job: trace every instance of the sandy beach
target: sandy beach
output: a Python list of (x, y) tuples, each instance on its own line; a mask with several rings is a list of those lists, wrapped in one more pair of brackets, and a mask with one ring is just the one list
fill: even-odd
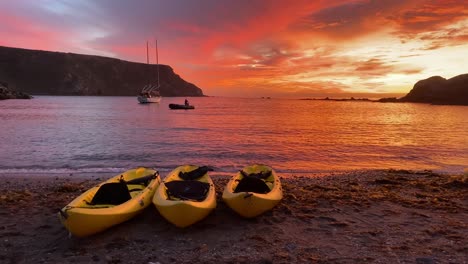
[(2, 176), (0, 191), (0, 263), (245, 263), (467, 263), (468, 241), (468, 175), (441, 175), (427, 171), (417, 172), (401, 170), (369, 170), (330, 174), (319, 177), (294, 177), (282, 178), (285, 199), (271, 211), (254, 219), (243, 219), (230, 210), (221, 200), (221, 193), (229, 178), (212, 174), (217, 189), (218, 206), (206, 219), (185, 229), (179, 229), (164, 220), (152, 205), (132, 220), (90, 237), (84, 238), (71, 237), (58, 220), (57, 211), (82, 192), (104, 180), (104, 177), (80, 177), (64, 175), (49, 177)]

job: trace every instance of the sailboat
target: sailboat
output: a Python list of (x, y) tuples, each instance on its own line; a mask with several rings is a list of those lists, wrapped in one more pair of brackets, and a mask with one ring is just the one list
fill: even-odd
[[(160, 86), (159, 73), (158, 52), (157, 43), (157, 39), (156, 41), (156, 49), (157, 71), (157, 85), (152, 84), (148, 84), (144, 86), (139, 95), (137, 98), (139, 102), (139, 103), (143, 104), (150, 103), (159, 103), (161, 100), (161, 96), (159, 92)], [(149, 67), (149, 54), (148, 41), (147, 43), (147, 63)]]

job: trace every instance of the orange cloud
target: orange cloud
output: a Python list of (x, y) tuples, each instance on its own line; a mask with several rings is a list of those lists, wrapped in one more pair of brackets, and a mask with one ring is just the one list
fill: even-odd
[[(0, 26), (0, 45), (112, 56), (133, 61), (146, 62), (145, 41), (153, 43), (156, 36), (159, 40), (159, 63), (170, 65), (185, 79), (201, 87), (207, 95), (249, 96), (308, 96), (326, 94), (377, 92), (399, 92), (407, 85), (409, 90), (414, 82), (434, 74), (452, 76), (467, 68), (468, 60), (458, 55), (467, 51), (468, 25), (466, 1), (456, 0), (443, 1), (423, 0), (387, 0), (319, 1), (297, 0), (292, 2), (279, 0), (226, 1), (188, 1), (182, 5), (176, 1), (142, 1), (139, 5), (123, 0), (109, 0), (93, 1), (84, 0), (75, 2), (48, 1), (47, 5), (39, 1), (28, 5), (20, 1), (10, 2), (0, 2), (0, 15), (2, 19)], [(151, 62), (155, 63), (155, 54), (151, 51)]]
[(398, 26), (400, 33), (418, 33), (437, 30), (445, 26), (450, 25), (462, 20), (466, 20), (468, 15), (468, 11), (466, 7), (467, 4), (465, 0), (446, 0), (442, 1), (424, 1), (419, 5), (412, 6), (412, 7), (405, 10), (402, 10), (394, 15), (388, 17), (388, 19), (396, 23)]

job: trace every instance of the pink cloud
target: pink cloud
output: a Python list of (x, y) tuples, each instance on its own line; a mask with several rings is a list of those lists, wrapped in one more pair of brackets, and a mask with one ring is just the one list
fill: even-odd
[(49, 50), (60, 44), (59, 41), (62, 33), (48, 30), (40, 27), (34, 23), (21, 17), (3, 13), (0, 13), (0, 17), (2, 17), (2, 22), (0, 26), (0, 32), (3, 34), (0, 38), (0, 45), (24, 48), (33, 47), (37, 49)]

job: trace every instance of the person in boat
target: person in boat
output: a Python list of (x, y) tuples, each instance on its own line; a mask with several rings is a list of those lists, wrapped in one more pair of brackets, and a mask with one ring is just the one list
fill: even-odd
[(185, 100), (185, 104), (184, 102), (185, 106), (189, 106), (189, 102), (186, 98)]

